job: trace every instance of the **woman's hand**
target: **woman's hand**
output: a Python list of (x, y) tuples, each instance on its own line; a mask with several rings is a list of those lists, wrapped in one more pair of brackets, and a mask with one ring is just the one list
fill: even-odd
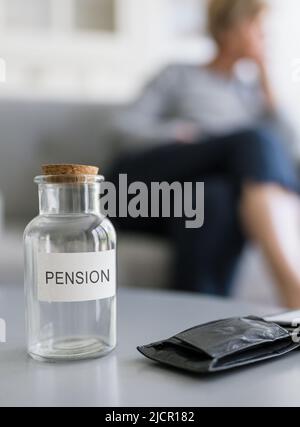
[(277, 103), (273, 88), (268, 73), (267, 67), (265, 37), (265, 35), (262, 23), (261, 18), (257, 18), (257, 19), (243, 23), (239, 29), (239, 39), (244, 49), (243, 56), (248, 59), (252, 60), (256, 64), (258, 68), (261, 85), (265, 98), (268, 110), (272, 112), (276, 109)]
[(258, 57), (256, 61), (255, 61), (258, 67), (259, 72), (259, 76), (263, 93), (264, 93), (266, 104), (269, 111), (272, 112), (276, 111), (277, 105), (277, 101), (269, 75), (264, 55), (263, 57)]

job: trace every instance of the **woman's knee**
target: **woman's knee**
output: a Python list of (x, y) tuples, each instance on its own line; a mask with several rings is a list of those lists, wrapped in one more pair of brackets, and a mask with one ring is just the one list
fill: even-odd
[(259, 129), (246, 130), (238, 135), (239, 141), (240, 141), (239, 152), (244, 151), (251, 158), (252, 152), (255, 157), (260, 156), (267, 159), (275, 155), (279, 155), (286, 154), (284, 145), (280, 138), (276, 134), (270, 130), (262, 128), (257, 128)]
[(241, 178), (260, 182), (273, 183), (295, 188), (297, 184), (297, 178), (293, 162), (279, 137), (270, 130), (260, 129), (242, 132), (239, 136), (240, 143), (236, 144), (233, 156), (233, 161), (238, 174)]

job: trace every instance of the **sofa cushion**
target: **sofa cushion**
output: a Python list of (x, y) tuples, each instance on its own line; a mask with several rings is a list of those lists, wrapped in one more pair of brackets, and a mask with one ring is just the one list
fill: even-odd
[(112, 133), (110, 124), (112, 113), (115, 109), (114, 105), (103, 105), (92, 103), (49, 101), (0, 99), (0, 189), (4, 196), (7, 215), (11, 218), (33, 217), (37, 211), (37, 190), (33, 184), (33, 177), (40, 173), (40, 164), (45, 163), (84, 163), (100, 165), (101, 171), (106, 168), (115, 156), (117, 151), (117, 142)]

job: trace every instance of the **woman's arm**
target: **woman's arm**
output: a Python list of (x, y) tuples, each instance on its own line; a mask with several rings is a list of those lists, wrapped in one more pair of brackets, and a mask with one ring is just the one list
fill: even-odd
[(278, 107), (276, 98), (269, 76), (266, 65), (264, 60), (259, 60), (258, 63), (260, 81), (266, 105), (267, 110), (271, 113), (276, 112)]
[(141, 95), (133, 104), (126, 108), (118, 114), (114, 121), (115, 127), (119, 134), (129, 143), (133, 144), (148, 142), (152, 144), (178, 140), (187, 140), (193, 136), (194, 131), (193, 126), (180, 120), (176, 119), (176, 101), (178, 94), (178, 89), (181, 84), (181, 65), (168, 67), (164, 70), (146, 86)]
[(270, 80), (265, 62), (261, 60), (258, 64), (259, 69), (260, 73), (260, 86), (263, 93), (265, 106), (265, 120), (270, 123), (271, 127), (282, 137), (291, 153), (298, 156), (297, 150), (298, 142), (298, 136), (291, 121), (288, 116), (280, 107), (278, 102)]

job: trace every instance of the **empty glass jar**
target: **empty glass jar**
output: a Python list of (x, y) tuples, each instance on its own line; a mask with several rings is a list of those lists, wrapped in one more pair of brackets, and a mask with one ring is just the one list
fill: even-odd
[(44, 175), (34, 179), (39, 188), (39, 201), (40, 213), (27, 227), (24, 234), (26, 322), (28, 346), (28, 353), (35, 359), (42, 361), (72, 360), (99, 357), (113, 350), (116, 344), (116, 237), (114, 229), (109, 220), (101, 215), (99, 196), (102, 177), (98, 175), (98, 169), (89, 166), (67, 165), (50, 165), (43, 167)]

